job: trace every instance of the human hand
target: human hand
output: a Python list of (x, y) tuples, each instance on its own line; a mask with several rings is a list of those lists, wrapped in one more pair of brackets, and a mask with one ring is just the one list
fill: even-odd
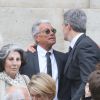
[(36, 45), (37, 44), (29, 44), (26, 49), (26, 51), (29, 51), (33, 53), (37, 50), (34, 48)]
[(85, 90), (85, 97), (90, 97), (91, 95), (89, 88), (89, 83), (86, 83)]

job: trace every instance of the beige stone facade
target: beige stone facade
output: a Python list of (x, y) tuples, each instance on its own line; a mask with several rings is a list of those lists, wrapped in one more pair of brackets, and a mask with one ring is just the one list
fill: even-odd
[(100, 33), (99, 35), (100, 29), (100, 0), (0, 0), (0, 35), (2, 35), (3, 39), (3, 45), (9, 43), (15, 43), (19, 44), (24, 48), (30, 43), (34, 42), (33, 41), (31, 33), (31, 28), (34, 20), (37, 19), (47, 19), (51, 21), (51, 22), (57, 30), (57, 35), (56, 33), (57, 38), (57, 42), (54, 46), (55, 49), (66, 52), (68, 47), (69, 43), (64, 41), (63, 38), (62, 28), (63, 18), (62, 16), (65, 9), (66, 10), (72, 8), (79, 8), (83, 9), (86, 13), (88, 18), (87, 29), (87, 35), (89, 35), (99, 46), (100, 44)]

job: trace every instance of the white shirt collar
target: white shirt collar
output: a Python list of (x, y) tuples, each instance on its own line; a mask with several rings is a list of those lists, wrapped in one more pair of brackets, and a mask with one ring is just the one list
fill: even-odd
[(53, 53), (53, 49), (52, 48), (48, 51), (47, 51), (39, 45), (38, 44), (37, 49), (38, 53), (42, 56), (45, 56), (47, 52), (51, 52), (51, 55)]
[(70, 43), (71, 48), (73, 48), (76, 42), (80, 36), (84, 34), (85, 33), (80, 33), (78, 34), (74, 37)]

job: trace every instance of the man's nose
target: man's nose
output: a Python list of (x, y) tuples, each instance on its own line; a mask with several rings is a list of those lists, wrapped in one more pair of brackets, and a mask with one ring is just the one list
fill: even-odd
[(55, 35), (54, 31), (53, 33), (52, 30), (50, 30), (50, 34), (53, 35)]
[(51, 30), (50, 33), (51, 35), (55, 35), (54, 34)]

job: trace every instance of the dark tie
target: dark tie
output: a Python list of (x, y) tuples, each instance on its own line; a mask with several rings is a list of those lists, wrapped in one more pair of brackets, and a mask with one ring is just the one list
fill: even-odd
[(69, 50), (69, 54), (71, 52), (72, 48), (70, 45)]
[(68, 56), (70, 56), (72, 48), (71, 49), (71, 45), (70, 47), (69, 45)]
[(47, 75), (48, 73), (51, 77), (52, 76), (52, 72), (51, 61), (50, 57), (51, 53), (49, 52), (46, 53), (47, 61)]

